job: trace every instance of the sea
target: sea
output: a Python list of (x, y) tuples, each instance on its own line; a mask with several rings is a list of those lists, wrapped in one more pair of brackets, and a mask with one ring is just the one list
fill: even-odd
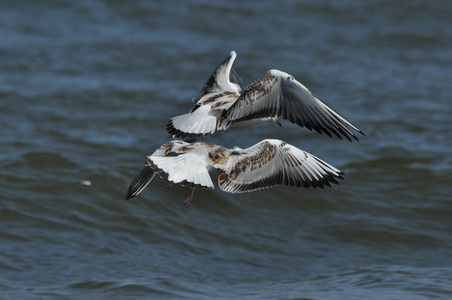
[[(452, 2), (445, 0), (425, 1), (357, 0), (319, 1), (298, 0), (248, 1), (191, 0), (187, 1), (27, 0), (0, 2), (0, 299), (452, 299)], [(126, 190), (151, 153), (169, 140), (164, 126), (172, 117), (186, 113), (216, 66), (234, 50), (238, 54), (234, 67), (244, 88), (272, 68), (287, 72), (366, 134), (351, 142), (311, 131), (281, 119), (282, 127), (270, 122), (251, 127), (233, 128), (199, 139), (229, 148), (246, 148), (266, 138), (279, 139), (315, 155), (344, 172), (344, 180), (331, 188), (319, 189), (280, 186), (245, 194), (228, 194), (220, 189), (196, 190), (192, 203), (185, 209), (182, 204), (192, 190), (177, 185), (166, 191), (167, 180), (157, 178), (137, 197), (125, 201)]]

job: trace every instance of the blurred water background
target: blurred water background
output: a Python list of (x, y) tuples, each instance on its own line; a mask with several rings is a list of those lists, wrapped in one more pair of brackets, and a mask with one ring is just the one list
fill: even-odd
[[(450, 299), (452, 295), (452, 123), (452, 34), (451, 25), (452, 5), (450, 1), (347, 1), (151, 1), (51, 0), (45, 1), (0, 1), (0, 299), (172, 299)], [(210, 73), (234, 49), (238, 54), (235, 67), (244, 87), (273, 67), (292, 74), (319, 97), (367, 134), (355, 143), (328, 137), (283, 121), (283, 128), (267, 123), (254, 127), (220, 132), (202, 139), (228, 147), (248, 147), (265, 138), (280, 138), (319, 157), (347, 173), (340, 185), (324, 190), (279, 187), (248, 194), (230, 195), (219, 190), (197, 191), (191, 205), (183, 210), (182, 203), (191, 190), (180, 187), (165, 191), (166, 181), (158, 179), (140, 196), (129, 201), (124, 200), (125, 191), (149, 154), (166, 141), (165, 123), (173, 116), (187, 112)]]

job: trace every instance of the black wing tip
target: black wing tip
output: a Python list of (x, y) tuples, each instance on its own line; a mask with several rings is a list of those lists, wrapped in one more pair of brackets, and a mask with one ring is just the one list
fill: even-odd
[[(355, 140), (359, 142), (359, 141), (358, 137), (354, 134), (352, 134), (354, 133), (350, 134)], [(357, 132), (364, 136), (366, 136), (361, 130), (357, 130)], [(350, 142), (354, 141), (351, 139), (347, 136), (346, 136)]]
[(344, 180), (344, 178), (342, 176), (334, 174), (328, 174), (321, 179), (317, 181), (315, 181), (309, 182), (307, 187), (319, 188), (323, 189), (326, 187), (332, 187), (331, 184), (334, 184), (339, 185), (339, 182), (335, 179), (339, 179)]
[(136, 196), (137, 195), (132, 195), (134, 194), (130, 191), (129, 190), (126, 194), (125, 199), (126, 200), (130, 199)]
[[(353, 142), (353, 141), (351, 138), (351, 137), (355, 139), (356, 141), (360, 141), (359, 140), (353, 133), (349, 134), (342, 133), (342, 135), (336, 131), (334, 130), (330, 130), (332, 131), (323, 128), (319, 129), (315, 128), (307, 128), (311, 131), (314, 129), (317, 133), (321, 134), (325, 133), (327, 136), (331, 138), (336, 137), (340, 139), (340, 140), (344, 140), (344, 136), (348, 141)], [(331, 134), (332, 133), (334, 134)]]
[[(320, 134), (325, 134), (332, 139), (334, 135), (335, 136), (341, 140), (345, 137), (348, 141), (353, 142), (352, 138), (356, 140), (357, 141), (359, 141), (358, 137), (352, 132), (349, 130), (345, 131), (340, 127), (336, 128), (330, 127), (332, 126), (326, 127), (317, 125), (313, 125), (308, 123), (303, 123), (302, 121), (292, 120), (285, 118), (286, 119), (290, 122), (297, 125), (301, 127), (305, 127), (307, 129), (311, 131), (314, 131)], [(366, 135), (361, 131), (362, 130), (357, 129), (356, 130), (356, 131), (364, 136)]]
[[(359, 141), (358, 137), (354, 134), (353, 133), (349, 134), (357, 141)], [(361, 130), (357, 129), (356, 130), (357, 132), (364, 136), (366, 136)], [(352, 141), (349, 137), (348, 139), (351, 141)]]
[(132, 183), (129, 187), (127, 191), (125, 196), (125, 200), (127, 200), (137, 196), (140, 193), (137, 193), (138, 187)]
[[(127, 191), (125, 196), (125, 200), (127, 200), (135, 197), (139, 195), (140, 193), (139, 191), (142, 186), (143, 181), (137, 183), (135, 179), (130, 185)], [(139, 176), (138, 175), (136, 179), (141, 179), (143, 178)]]
[[(349, 133), (341, 132), (339, 133), (335, 131), (332, 131), (334, 135), (335, 136), (339, 138), (342, 141), (344, 136), (348, 141), (353, 142), (353, 139), (359, 142), (359, 141), (358, 137), (354, 134), (353, 133)], [(331, 138), (334, 136), (328, 131), (322, 131), (324, 132)], [(364, 136), (366, 135), (361, 131), (356, 131)]]
[(125, 200), (138, 196), (152, 181), (156, 175), (153, 169), (146, 163), (138, 175), (137, 175), (129, 186), (125, 196)]

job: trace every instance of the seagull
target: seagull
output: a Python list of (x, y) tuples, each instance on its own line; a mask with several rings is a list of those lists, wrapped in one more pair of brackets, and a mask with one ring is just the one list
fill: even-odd
[(283, 141), (275, 139), (266, 139), (246, 149), (241, 149), (237, 147), (230, 149), (210, 143), (203, 142), (191, 143), (178, 140), (174, 140), (166, 143), (156, 150), (152, 155), (148, 156), (144, 167), (130, 185), (126, 194), (126, 199), (134, 197), (141, 193), (154, 179), (158, 175), (163, 178), (167, 178), (170, 183), (166, 188), (170, 188), (173, 184), (179, 184), (183, 186), (192, 188), (191, 195), (183, 202), (186, 208), (193, 199), (194, 192), (197, 187), (204, 189), (215, 188), (209, 173), (219, 168), (218, 185), (223, 191), (234, 194), (254, 191), (280, 185), (299, 187), (323, 188), (327, 186), (331, 187), (330, 183), (338, 184), (337, 179), (343, 179), (343, 172), (311, 154)]
[(351, 141), (351, 137), (358, 140), (352, 130), (364, 135), (364, 133), (318, 98), (302, 84), (289, 74), (275, 69), (270, 70), (243, 90), (232, 67), (236, 57), (235, 51), (231, 51), (228, 58), (218, 65), (201, 90), (199, 96), (193, 99), (193, 106), (187, 114), (174, 117), (167, 123), (166, 129), (170, 137), (184, 139), (188, 142), (192, 142), (201, 136), (213, 133), (217, 130), (225, 130), (232, 126), (249, 126), (268, 121), (272, 121), (281, 126), (278, 116), (302, 127), (332, 136), (332, 133), (340, 139), (344, 137)]

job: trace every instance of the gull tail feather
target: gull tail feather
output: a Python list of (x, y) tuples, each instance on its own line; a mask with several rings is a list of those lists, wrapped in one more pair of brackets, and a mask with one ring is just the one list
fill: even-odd
[(200, 136), (205, 135), (209, 133), (214, 133), (216, 129), (217, 121), (214, 116), (206, 115), (199, 115), (195, 112), (174, 117), (170, 120), (166, 126), (166, 129), (169, 135), (175, 138), (190, 139), (195, 139)]

